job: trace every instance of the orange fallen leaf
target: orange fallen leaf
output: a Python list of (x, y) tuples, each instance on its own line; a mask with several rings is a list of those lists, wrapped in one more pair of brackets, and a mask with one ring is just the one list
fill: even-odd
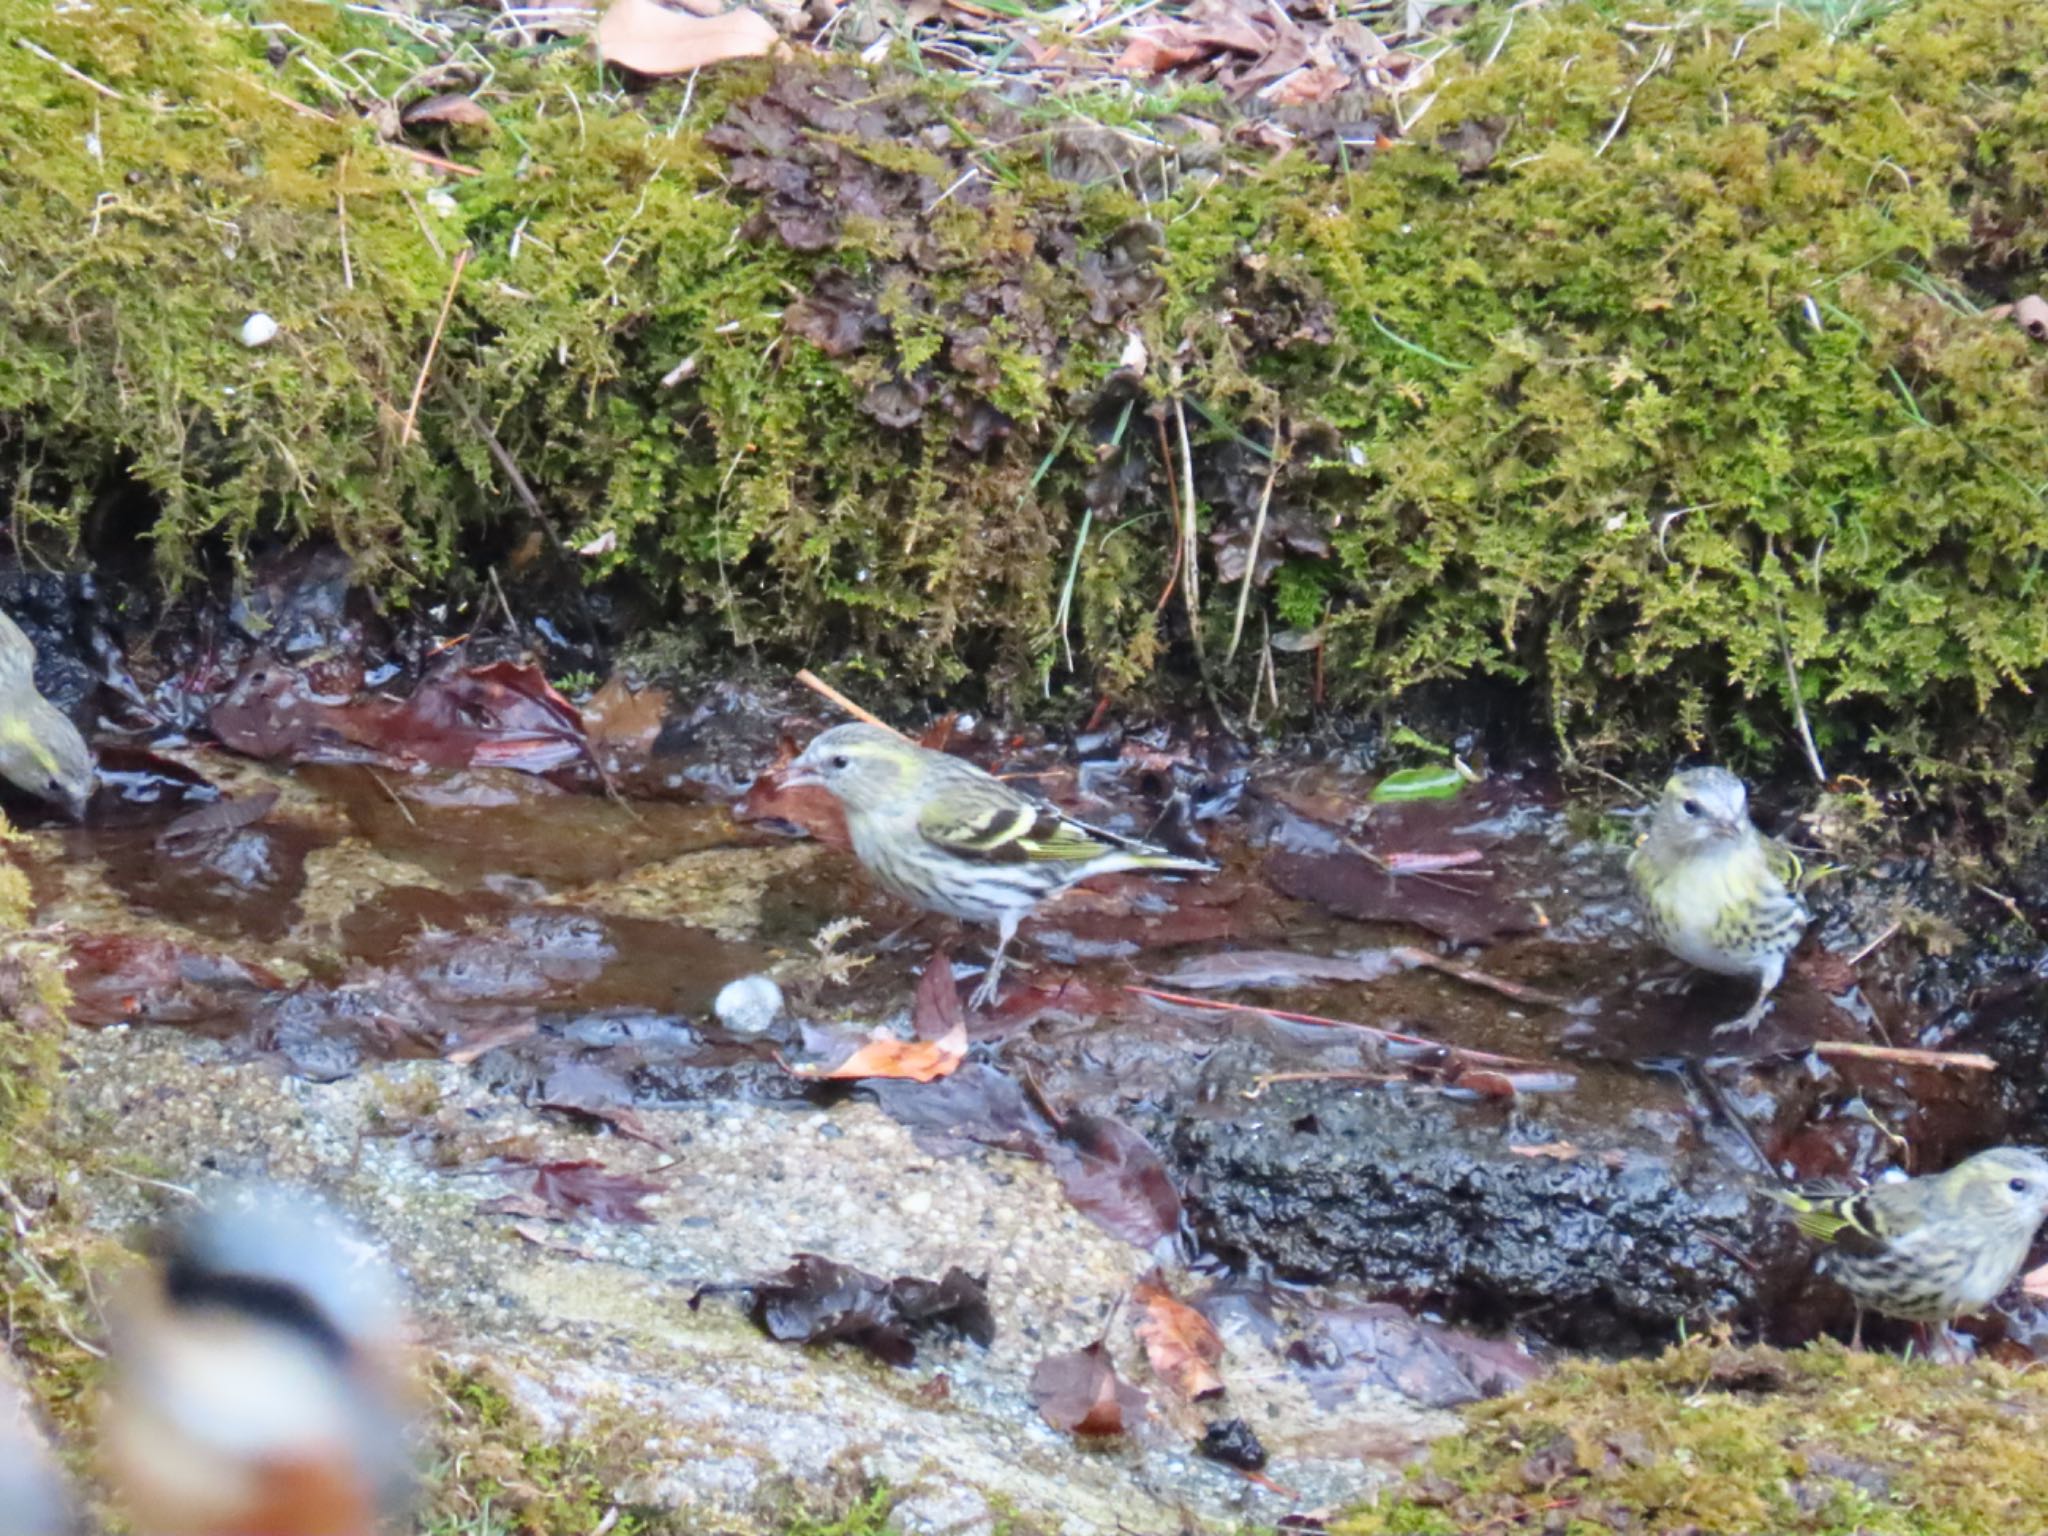
[(1212, 1323), (1198, 1311), (1173, 1296), (1156, 1269), (1137, 1284), (1131, 1297), (1143, 1309), (1134, 1329), (1145, 1347), (1152, 1370), (1184, 1397), (1197, 1401), (1221, 1395), (1225, 1385), (1215, 1366), (1223, 1355), (1223, 1341)]
[(777, 45), (780, 35), (764, 17), (745, 7), (716, 16), (698, 16), (671, 9), (652, 0), (612, 0), (594, 34), (599, 59), (647, 76), (673, 76), (728, 60), (764, 55)]
[(795, 1067), (788, 1069), (796, 1076), (831, 1080), (883, 1078), (928, 1082), (951, 1075), (963, 1062), (969, 1044), (964, 1023), (958, 1023), (940, 1040), (904, 1040), (887, 1034), (870, 1039), (843, 1061), (831, 1068)]

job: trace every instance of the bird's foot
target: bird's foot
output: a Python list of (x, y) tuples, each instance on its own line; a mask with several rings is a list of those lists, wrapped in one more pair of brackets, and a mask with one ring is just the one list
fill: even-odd
[(1714, 1027), (1712, 1033), (1717, 1038), (1739, 1035), (1752, 1035), (1761, 1025), (1769, 1008), (1769, 996), (1760, 997), (1743, 1015)]
[(992, 967), (969, 997), (967, 1008), (973, 1012), (981, 1012), (991, 1007), (995, 1001), (998, 993), (999, 969)]

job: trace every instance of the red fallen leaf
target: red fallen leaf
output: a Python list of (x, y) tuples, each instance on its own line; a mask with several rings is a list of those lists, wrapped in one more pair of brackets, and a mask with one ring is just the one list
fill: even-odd
[(1224, 1351), (1223, 1340), (1214, 1325), (1199, 1312), (1173, 1296), (1156, 1268), (1136, 1285), (1131, 1297), (1143, 1310), (1134, 1330), (1145, 1346), (1151, 1369), (1183, 1396), (1197, 1401), (1222, 1395), (1225, 1383), (1215, 1368)]
[(1178, 1234), (1184, 1217), (1181, 1198), (1160, 1158), (1143, 1137), (1122, 1122), (1108, 1117), (1077, 1112), (1068, 1114), (1042, 1154), (1074, 1205), (1112, 1234), (1149, 1251)]
[(1119, 1378), (1100, 1339), (1081, 1350), (1043, 1358), (1034, 1369), (1029, 1386), (1030, 1400), (1050, 1426), (1082, 1436), (1109, 1436), (1125, 1434), (1146, 1415), (1149, 1403), (1146, 1393)]
[(537, 1102), (541, 1108), (572, 1114), (611, 1126), (619, 1135), (665, 1151), (666, 1145), (653, 1135), (630, 1102), (630, 1088), (621, 1076), (592, 1062), (568, 1062), (554, 1069), (546, 1078)]
[(942, 1040), (964, 1030), (964, 1013), (957, 985), (953, 976), (949, 953), (942, 945), (932, 952), (914, 995), (911, 1016), (913, 1030), (918, 1039), (933, 1041)]
[(873, 1078), (902, 1079), (925, 1083), (947, 1076), (956, 1071), (965, 1057), (968, 1041), (964, 1023), (957, 1021), (941, 1040), (906, 1040), (882, 1034), (868, 1040), (843, 1061), (829, 1068), (788, 1067), (793, 1076), (825, 1080), (839, 1080)]
[(666, 1190), (666, 1184), (633, 1174), (608, 1172), (602, 1163), (594, 1160), (566, 1160), (541, 1163), (534, 1167), (531, 1194), (551, 1220), (567, 1220), (585, 1212), (597, 1220), (649, 1223), (654, 1219), (639, 1203), (647, 1196)]
[(1343, 917), (1365, 922), (1403, 923), (1418, 926), (1460, 945), (1486, 942), (1502, 936), (1540, 931), (1545, 926), (1540, 916), (1523, 901), (1490, 882), (1464, 881), (1457, 886), (1394, 875), (1365, 857), (1352, 851), (1306, 852), (1279, 850), (1268, 854), (1261, 868), (1266, 878), (1283, 894), (1310, 902)]
[(781, 781), (783, 771), (798, 753), (794, 741), (784, 738), (775, 760), (757, 777), (733, 817), (738, 822), (780, 821), (791, 825), (827, 846), (850, 850), (851, 844), (842, 808), (829, 791), (817, 786), (786, 787)]
[(443, 672), (424, 681), (408, 700), (374, 697), (342, 701), (317, 694), (305, 676), (268, 658), (255, 660), (208, 718), (215, 735), (232, 749), (267, 760), (377, 764), (401, 770), (422, 766), (449, 769), (493, 765), (537, 774), (563, 767), (588, 756), (580, 714), (531, 665), (507, 662)]
[(280, 976), (225, 955), (182, 946), (168, 939), (122, 934), (76, 936), (69, 944), (67, 976), (72, 1001), (66, 1013), (75, 1022), (85, 1024), (135, 1023), (245, 1025), (268, 996), (288, 990)]

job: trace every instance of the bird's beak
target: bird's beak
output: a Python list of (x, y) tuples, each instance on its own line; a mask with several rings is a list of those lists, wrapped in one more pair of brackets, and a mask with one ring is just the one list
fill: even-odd
[(825, 780), (804, 757), (800, 756), (783, 769), (779, 779), (783, 788), (811, 787), (823, 787)]

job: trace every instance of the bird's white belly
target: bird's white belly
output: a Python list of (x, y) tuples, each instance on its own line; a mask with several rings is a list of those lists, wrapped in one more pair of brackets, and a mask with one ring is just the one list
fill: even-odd
[(1668, 951), (1694, 967), (1725, 975), (1748, 976), (1757, 974), (1758, 967), (1751, 958), (1730, 949), (1725, 933), (1717, 937), (1724, 912), (1740, 899), (1735, 859), (1700, 860), (1697, 867), (1679, 877), (1684, 883), (1663, 904), (1662, 939)]

